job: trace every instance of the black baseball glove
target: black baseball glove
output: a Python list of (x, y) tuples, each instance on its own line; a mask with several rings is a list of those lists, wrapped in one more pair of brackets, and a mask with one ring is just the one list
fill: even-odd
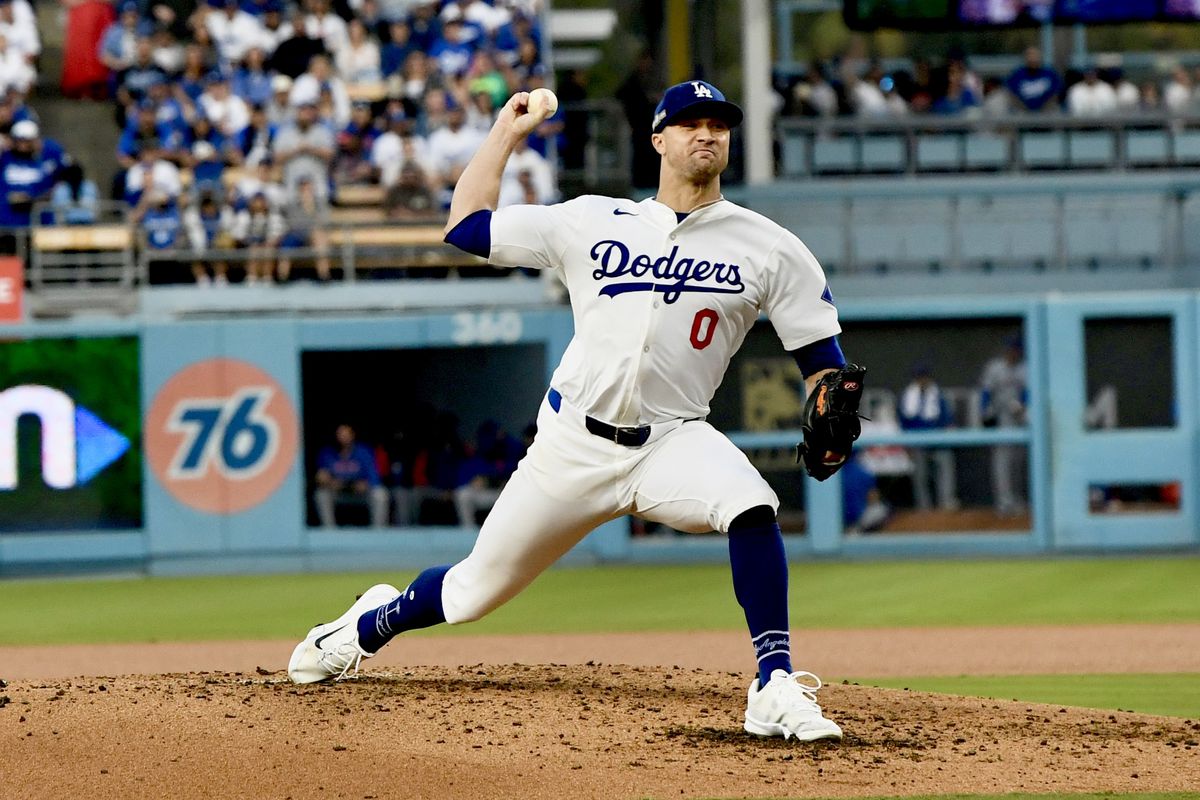
[(844, 464), (861, 432), (858, 410), (863, 388), (864, 366), (848, 364), (840, 369), (825, 374), (810, 393), (805, 406), (802, 423), (803, 441), (798, 444), (797, 461), (803, 464), (810, 476), (821, 482), (831, 476)]

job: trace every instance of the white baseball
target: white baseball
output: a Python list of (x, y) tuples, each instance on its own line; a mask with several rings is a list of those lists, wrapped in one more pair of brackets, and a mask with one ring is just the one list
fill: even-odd
[(555, 113), (558, 107), (558, 100), (555, 94), (550, 90), (546, 88), (538, 88), (533, 90), (530, 94), (527, 107), (529, 112), (544, 119), (549, 117)]

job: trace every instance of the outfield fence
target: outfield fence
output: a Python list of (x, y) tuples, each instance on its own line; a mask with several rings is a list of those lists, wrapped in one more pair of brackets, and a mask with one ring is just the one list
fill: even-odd
[[(247, 314), (178, 322), (67, 321), (1, 329), (0, 360), (9, 366), (0, 439), (8, 438), (0, 497), (0, 573), (126, 568), (155, 573), (298, 570), (413, 565), (465, 555), (476, 535), (470, 525), (371, 526), (347, 517), (342, 527), (318, 528), (311, 506), (315, 454), (338, 421), (352, 417), (368, 442), (379, 445), (417, 402), (458, 416), (465, 434), (488, 418), (515, 432), (534, 415), (573, 327), (567, 308), (514, 306), (503, 308), (409, 311), (380, 316)], [(821, 484), (802, 477), (789, 453), (798, 439), (799, 377), (765, 321), (752, 331), (713, 402), (709, 419), (746, 450), (782, 499), (781, 516), (792, 556), (881, 557), (1193, 549), (1200, 545), (1199, 293), (1170, 293), (989, 297), (842, 302), (843, 344), (850, 355), (868, 365), (871, 416), (856, 451), (872, 468), (893, 515), (877, 530), (858, 531), (846, 515), (854, 489), (843, 474)], [(605, 525), (582, 542), (568, 558), (585, 561), (666, 562), (725, 559), (722, 537), (676, 535), (623, 520)], [(1024, 425), (988, 429), (972, 411), (984, 365), (1015, 337), (1024, 347), (1029, 397)], [(916, 361), (926, 361), (960, 407), (954, 427), (916, 433), (889, 424), (886, 410), (906, 384)], [(955, 506), (920, 508), (913, 491), (915, 457), (934, 451), (950, 452), (958, 481)], [(1013, 470), (1021, 505), (1002, 514), (995, 505), (994, 454), (1003, 450)], [(74, 463), (74, 474), (52, 486), (47, 458)], [(68, 423), (71, 427), (45, 441), (37, 434)]]

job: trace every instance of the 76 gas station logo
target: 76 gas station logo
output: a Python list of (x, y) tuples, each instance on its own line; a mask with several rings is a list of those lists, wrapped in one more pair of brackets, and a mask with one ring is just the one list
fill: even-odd
[(211, 398), (180, 401), (167, 421), (168, 430), (184, 437), (168, 470), (170, 478), (181, 480), (198, 479), (214, 469), (229, 478), (243, 480), (259, 474), (273, 459), (279, 446), (279, 426), (264, 410), (274, 393), (272, 387), (261, 386), (246, 388), (225, 399)]
[(179, 502), (196, 510), (218, 514), (234, 514), (261, 504), (278, 489), (297, 460), (298, 426), (296, 411), (283, 386), (263, 369), (237, 359), (215, 358), (195, 363), (177, 372), (161, 387), (151, 404), (145, 426), (148, 460), (159, 483)]

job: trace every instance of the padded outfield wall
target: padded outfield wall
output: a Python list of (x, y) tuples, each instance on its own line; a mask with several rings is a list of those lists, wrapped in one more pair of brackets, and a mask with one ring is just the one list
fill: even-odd
[[(42, 323), (4, 329), (0, 353), (0, 575), (112, 569), (154, 573), (288, 571), (413, 566), (459, 558), (469, 550), (475, 531), (447, 525), (316, 528), (310, 493), (317, 451), (340, 421), (351, 421), (368, 443), (385, 443), (398, 416), (419, 405), (454, 414), (466, 436), (488, 419), (515, 433), (532, 420), (573, 327), (568, 309), (554, 308), (325, 318), (246, 318), (174, 323)], [(868, 367), (867, 425), (859, 450), (895, 514), (879, 533), (846, 530), (841, 476), (820, 485), (803, 477), (793, 464), (799, 376), (766, 322), (751, 332), (713, 402), (709, 419), (743, 447), (780, 495), (789, 551), (793, 558), (1024, 554), (1079, 551), (1193, 549), (1200, 546), (1198, 509), (1198, 294), (1162, 293), (842, 302), (843, 347)], [(663, 562), (724, 559), (722, 538), (645, 531), (622, 519), (595, 532), (567, 557), (587, 561)], [(1009, 428), (981, 425), (978, 381), (986, 362), (1012, 340), (1023, 342), (1029, 377), (1027, 423)], [(889, 409), (919, 363), (931, 369), (953, 400), (955, 428), (904, 433), (889, 423)], [(913, 508), (913, 458), (929, 448), (952, 452), (957, 481), (955, 507), (924, 512)], [(993, 513), (992, 452), (995, 447), (1012, 447), (1023, 505), (1016, 513)]]

